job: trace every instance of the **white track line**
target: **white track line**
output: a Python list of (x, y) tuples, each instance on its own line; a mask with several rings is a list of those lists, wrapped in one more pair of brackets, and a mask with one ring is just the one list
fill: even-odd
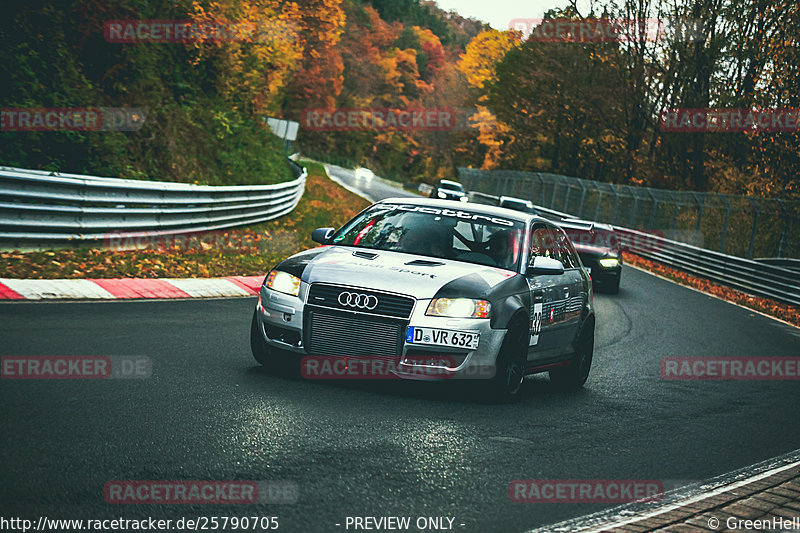
[(1, 283), (25, 298), (31, 300), (54, 299), (115, 299), (114, 295), (91, 281), (84, 279), (59, 279), (55, 280), (21, 279), (0, 279)]
[(251, 294), (234, 283), (225, 279), (205, 279), (201, 278), (195, 279), (188, 278), (186, 279), (166, 279), (170, 284), (193, 297), (228, 297), (251, 296)]

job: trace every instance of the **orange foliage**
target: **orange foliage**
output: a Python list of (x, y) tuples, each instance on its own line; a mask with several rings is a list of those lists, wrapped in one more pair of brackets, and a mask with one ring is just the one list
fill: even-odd
[(253, 24), (258, 28), (251, 39), (245, 41), (199, 42), (193, 44), (198, 50), (198, 58), (215, 57), (224, 73), (218, 77), (222, 84), (218, 88), (219, 93), (235, 106), (248, 104), (255, 113), (267, 113), (278, 111), (280, 104), (279, 94), (289, 83), (302, 58), (303, 45), (298, 31), (301, 27), (301, 11), (297, 4), (273, 0), (226, 0), (209, 4), (207, 9), (196, 0), (192, 4), (192, 20), (198, 23), (225, 22), (244, 22)]

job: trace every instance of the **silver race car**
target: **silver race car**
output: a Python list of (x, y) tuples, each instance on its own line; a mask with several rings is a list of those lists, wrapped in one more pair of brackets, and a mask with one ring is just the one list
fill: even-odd
[(338, 230), (324, 227), (314, 231), (311, 238), (323, 246), (301, 252), (281, 262), (266, 276), (251, 323), (251, 349), (256, 360), (263, 365), (311, 356), (327, 357), (380, 357), (392, 359), (395, 377), (414, 379), (479, 378), (493, 396), (506, 399), (516, 396), (526, 374), (548, 371), (552, 382), (567, 388), (581, 388), (588, 376), (593, 356), (595, 322), (591, 282), (565, 232), (556, 225), (535, 215), (489, 206), (458, 203), (445, 200), (396, 198), (384, 200), (367, 208)]

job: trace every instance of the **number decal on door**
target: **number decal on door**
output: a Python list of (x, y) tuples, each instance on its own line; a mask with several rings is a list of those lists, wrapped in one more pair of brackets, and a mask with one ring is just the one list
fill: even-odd
[(541, 301), (534, 303), (531, 324), (529, 346), (534, 346), (538, 344), (539, 336), (542, 324), (542, 310), (543, 306)]

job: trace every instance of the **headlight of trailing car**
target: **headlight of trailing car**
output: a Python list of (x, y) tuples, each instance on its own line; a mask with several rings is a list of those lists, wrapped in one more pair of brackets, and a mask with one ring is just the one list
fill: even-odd
[(600, 265), (605, 268), (612, 268), (618, 266), (619, 262), (619, 260), (620, 259), (611, 257), (612, 258), (604, 258), (599, 260)]
[(431, 316), (439, 316), (457, 318), (489, 318), (491, 304), (485, 300), (479, 300), (464, 298), (457, 298), (453, 299), (447, 298), (437, 298), (432, 300), (427, 309), (426, 315)]
[(276, 270), (272, 270), (269, 274), (266, 280), (266, 286), (271, 289), (276, 291), (294, 296), (299, 295), (300, 283), (300, 279), (286, 272)]
[(468, 202), (468, 197), (466, 196), (461, 196), (459, 199), (460, 202)]
[(439, 191), (437, 193), (438, 198), (443, 199), (444, 199), (447, 197), (446, 193)]

